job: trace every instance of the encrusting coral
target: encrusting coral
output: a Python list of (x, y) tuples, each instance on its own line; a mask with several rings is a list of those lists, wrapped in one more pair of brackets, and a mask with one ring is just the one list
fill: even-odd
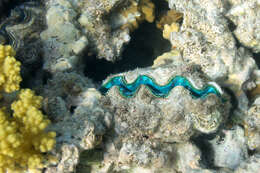
[[(27, 89), (19, 90), (18, 99), (11, 104), (11, 110), (1, 104), (0, 113), (0, 173), (21, 171), (29, 169), (43, 168), (44, 155), (42, 153), (50, 151), (54, 147), (56, 132), (44, 132), (50, 122), (40, 110), (42, 103), (42, 97), (35, 95), (34, 91)], [(0, 91), (9, 93), (15, 91), (16, 91), (20, 88), (19, 84), (21, 80), (20, 71), (20, 62), (16, 61), (14, 57), (15, 53), (11, 46), (6, 46), (0, 45), (0, 71), (1, 76)]]

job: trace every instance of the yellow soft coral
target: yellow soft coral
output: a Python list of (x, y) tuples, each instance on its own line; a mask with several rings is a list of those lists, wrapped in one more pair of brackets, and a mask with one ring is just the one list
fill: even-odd
[(164, 28), (165, 25), (169, 25), (169, 26), (173, 23), (180, 23), (183, 18), (183, 13), (181, 13), (177, 11), (173, 10), (169, 10), (168, 12), (167, 10), (167, 13), (161, 16), (159, 21), (156, 22), (156, 24), (157, 28), (161, 29), (165, 29)]
[(142, 14), (144, 19), (149, 22), (151, 23), (153, 22), (155, 17), (154, 13), (155, 5), (149, 0), (141, 0), (139, 4), (139, 12), (140, 10)]
[(170, 40), (171, 38), (170, 37), (172, 32), (178, 32), (179, 30), (179, 24), (177, 23), (172, 23), (171, 25), (165, 24), (164, 27), (163, 34), (163, 38)]
[(18, 90), (19, 90), (19, 85), (22, 79), (20, 75), (20, 69), (21, 63), (14, 58), (15, 52), (12, 47), (8, 45), (9, 46), (0, 45), (0, 90), (3, 90), (8, 93)]
[(129, 7), (125, 9), (122, 9), (118, 12), (124, 16), (126, 23), (120, 28), (128, 28), (133, 31), (134, 29), (138, 28), (138, 23), (142, 23), (145, 19), (148, 22), (152, 23), (154, 20), (155, 16), (154, 12), (155, 6), (152, 2), (151, 0), (140, 0), (138, 3), (133, 1)]
[[(11, 104), (11, 110), (9, 110), (5, 107), (0, 108), (0, 173), (21, 172), (28, 169), (35, 169), (43, 167), (44, 156), (42, 153), (50, 151), (55, 146), (55, 132), (45, 132), (46, 127), (48, 126), (50, 122), (39, 109), (42, 107), (42, 96), (36, 96), (32, 90), (28, 89), (24, 89), (19, 91), (18, 100)], [(6, 46), (0, 45), (0, 91), (9, 93), (18, 90), (21, 81), (20, 72), (20, 62), (16, 61), (14, 57), (15, 53), (11, 46)], [(4, 97), (2, 101), (6, 101)]]
[(20, 91), (18, 100), (12, 103), (11, 108), (13, 112), (12, 116), (7, 112), (5, 108), (0, 109), (0, 173), (8, 171), (13, 171), (29, 169), (41, 168), (43, 160), (43, 155), (40, 153), (50, 151), (54, 147), (55, 143), (55, 132), (45, 132), (45, 128), (47, 127), (50, 122), (42, 113), (39, 109), (41, 106), (42, 97), (36, 95), (31, 89), (25, 89)]

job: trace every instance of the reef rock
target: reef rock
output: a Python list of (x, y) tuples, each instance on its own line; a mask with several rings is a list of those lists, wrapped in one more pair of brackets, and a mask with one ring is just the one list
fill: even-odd
[(252, 0), (250, 1), (243, 1), (235, 3), (231, 6), (231, 8), (226, 15), (235, 25), (236, 27), (234, 31), (234, 33), (236, 37), (239, 41), (241, 43), (246, 47), (250, 48), (251, 49), (256, 53), (260, 52), (260, 19), (260, 2), (257, 0)]
[(93, 88), (93, 83), (89, 80), (73, 72), (69, 73), (62, 73), (60, 72), (53, 76), (52, 80), (48, 81), (47, 85), (42, 89), (45, 97), (44, 104), (44, 111), (48, 113), (53, 122), (49, 128), (55, 131), (58, 135), (56, 139), (57, 141), (57, 148), (54, 154), (59, 161), (54, 166), (50, 166), (46, 171), (50, 173), (59, 172), (57, 173), (71, 172), (75, 171), (76, 167), (79, 163), (81, 153), (85, 150), (91, 150), (103, 143), (103, 136), (112, 125), (112, 114), (105, 109), (100, 103), (101, 94), (97, 90)]
[(256, 150), (260, 151), (260, 108), (259, 110), (260, 102), (260, 97), (258, 96), (255, 100), (250, 108), (249, 107), (248, 113), (244, 119), (246, 131), (247, 133), (246, 132), (247, 137), (248, 145), (251, 150)]
[(179, 172), (190, 172), (193, 170), (200, 169), (200, 164), (199, 162), (201, 158), (201, 152), (194, 144), (188, 143), (181, 143), (176, 145), (177, 151), (176, 153), (179, 158), (177, 159), (176, 168)]
[(233, 170), (237, 168), (240, 164), (248, 158), (246, 139), (244, 135), (244, 131), (241, 127), (237, 126), (233, 128), (235, 129), (229, 130), (224, 130), (222, 131), (223, 135), (222, 136), (218, 136), (211, 141), (213, 152), (214, 150), (214, 164), (215, 166), (229, 168)]
[(149, 0), (133, 1), (112, 0), (114, 1), (95, 0), (85, 1), (79, 0), (75, 1), (67, 0), (48, 0), (46, 3), (47, 10), (46, 19), (48, 28), (43, 32), (41, 33), (41, 37), (44, 42), (46, 55), (52, 52), (52, 57), (46, 57), (45, 69), (47, 69), (52, 72), (57, 70), (62, 71), (69, 69), (74, 69), (82, 52), (87, 49), (93, 54), (97, 55), (98, 58), (104, 58), (109, 61), (114, 61), (120, 58), (124, 43), (129, 43), (130, 39), (129, 31), (133, 25), (133, 29), (137, 28), (139, 23), (145, 20), (152, 23), (154, 19), (154, 4)]
[(181, 51), (185, 60), (197, 64), (201, 66), (204, 73), (214, 80), (216, 80), (223, 84), (227, 85), (236, 93), (241, 90), (242, 84), (250, 78), (250, 75), (255, 68), (256, 70), (256, 65), (250, 53), (245, 49), (243, 47), (237, 48), (235, 40), (229, 28), (228, 22), (223, 14), (227, 13), (227, 5), (220, 0), (212, 1), (205, 1), (203, 0), (195, 1), (169, 0), (169, 5), (171, 9), (177, 10), (183, 13), (183, 23), (179, 32), (171, 32), (171, 41), (172, 45)]
[(46, 16), (46, 23), (48, 28), (41, 33), (41, 38), (43, 42), (44, 60), (44, 69), (48, 71), (53, 73), (59, 71), (74, 70), (78, 64), (80, 59), (79, 54), (85, 49), (88, 44), (87, 37), (80, 34), (80, 30), (74, 24), (77, 16), (77, 12), (69, 2), (64, 1), (60, 0), (61, 1), (49, 1), (46, 5), (48, 9)]
[(258, 154), (256, 154), (252, 156), (240, 164), (238, 168), (233, 172), (237, 173), (258, 173), (260, 169), (260, 155)]

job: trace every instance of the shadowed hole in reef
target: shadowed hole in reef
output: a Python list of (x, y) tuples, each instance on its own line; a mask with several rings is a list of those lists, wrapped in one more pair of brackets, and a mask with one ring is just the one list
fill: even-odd
[(97, 59), (96, 56), (89, 56), (84, 58), (86, 66), (84, 72), (86, 76), (92, 79), (96, 82), (100, 82), (105, 79), (108, 75), (127, 71), (132, 70), (139, 67), (139, 68), (151, 66), (156, 57), (166, 52), (170, 51), (171, 47), (170, 42), (162, 37), (162, 31), (156, 28), (155, 23), (143, 22), (145, 23), (140, 24), (139, 28), (134, 31), (130, 34), (131, 38), (129, 44), (125, 46), (123, 51), (121, 60), (117, 61), (113, 63), (102, 59)]
[(169, 7), (168, 2), (164, 0), (150, 0), (154, 3), (155, 7), (155, 12), (154, 10), (155, 14), (155, 18), (157, 18), (154, 20), (158, 20), (159, 17), (161, 17), (161, 15), (166, 14), (169, 9), (170, 11)]
[(260, 68), (260, 53), (253, 53), (253, 57), (258, 67)]
[(211, 144), (210, 145), (209, 140), (212, 140), (215, 136), (215, 134), (211, 134), (207, 135), (203, 134), (196, 137), (194, 137), (190, 140), (200, 149), (201, 153), (201, 157), (200, 162), (201, 166), (202, 166), (208, 169), (213, 169), (217, 170), (218, 169), (214, 164), (214, 151)]
[(161, 0), (151, 0), (155, 5), (155, 21), (152, 23), (144, 22), (140, 24), (138, 28), (130, 34), (131, 40), (124, 48), (121, 59), (113, 63), (102, 59), (97, 59), (96, 55), (84, 57), (86, 66), (84, 72), (86, 76), (92, 79), (96, 82), (101, 83), (108, 75), (127, 71), (136, 69), (137, 68), (141, 68), (151, 66), (156, 58), (166, 52), (171, 51), (171, 45), (169, 41), (163, 38), (162, 33), (163, 32), (156, 27), (156, 22), (161, 15), (166, 13), (168, 9), (169, 10), (167, 1)]
[(103, 152), (101, 149), (94, 149), (90, 150), (86, 150), (84, 151), (80, 154), (80, 158), (79, 163), (76, 168), (76, 173), (91, 173), (92, 171), (92, 166), (97, 166), (95, 167), (101, 166), (101, 161), (104, 159)]
[[(16, 55), (16, 59), (22, 63), (20, 74), (21, 74), (22, 80), (20, 84), (21, 88), (31, 88), (40, 84), (47, 84), (47, 82), (51, 77), (52, 79), (52, 74), (49, 72), (42, 69), (43, 63), (43, 61), (42, 52), (38, 50), (34, 56), (38, 58), (34, 58), (36, 59), (29, 62), (25, 62), (26, 57), (30, 58), (29, 57), (29, 56), (20, 55), (18, 50)], [(37, 79), (41, 79), (42, 80), (37, 80)]]
[[(0, 0), (1, 1), (0, 4), (0, 19), (2, 19), (2, 17), (8, 17), (10, 15), (11, 11), (11, 10), (25, 2), (33, 2), (33, 0)], [(3, 20), (0, 20), (0, 24), (2, 21)]]

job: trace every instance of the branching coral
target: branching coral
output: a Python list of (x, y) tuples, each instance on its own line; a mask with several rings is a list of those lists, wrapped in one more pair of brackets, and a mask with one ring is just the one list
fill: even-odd
[[(1, 105), (0, 112), (0, 173), (20, 171), (30, 169), (42, 168), (43, 166), (44, 157), (41, 153), (50, 151), (55, 146), (55, 132), (44, 132), (50, 121), (40, 110), (42, 102), (42, 96), (36, 96), (32, 90), (28, 89), (23, 89), (19, 91), (18, 100), (11, 104), (11, 110)], [(19, 89), (19, 84), (21, 81), (20, 68), (21, 62), (16, 61), (14, 57), (15, 53), (11, 46), (6, 46), (0, 45), (0, 91), (9, 93)]]
[(14, 58), (15, 54), (15, 52), (11, 46), (6, 46), (0, 45), (0, 90), (3, 90), (8, 93), (15, 91), (19, 89), (19, 85), (22, 79), (20, 75), (20, 69), (21, 63)]

